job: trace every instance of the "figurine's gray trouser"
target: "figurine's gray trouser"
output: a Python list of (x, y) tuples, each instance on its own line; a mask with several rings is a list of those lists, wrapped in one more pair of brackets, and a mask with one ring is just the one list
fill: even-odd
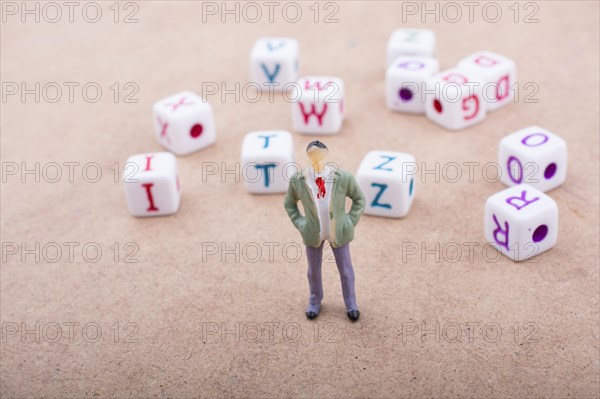
[[(341, 281), (344, 300), (347, 310), (358, 310), (355, 293), (355, 277), (349, 250), (349, 243), (337, 248), (332, 248), (335, 258)], [(310, 296), (309, 301), (311, 305), (319, 305), (323, 297), (322, 274), (322, 262), (323, 246), (324, 242), (318, 247), (314, 247), (306, 246), (306, 250), (308, 262), (308, 278), (310, 290)]]

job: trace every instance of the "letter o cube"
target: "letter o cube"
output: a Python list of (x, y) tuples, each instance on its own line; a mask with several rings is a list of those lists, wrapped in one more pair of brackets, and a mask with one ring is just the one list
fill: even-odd
[(181, 192), (175, 155), (167, 152), (158, 152), (133, 155), (127, 159), (123, 172), (123, 179), (128, 207), (131, 214), (138, 217), (169, 215), (177, 212), (180, 204)]
[(242, 174), (247, 192), (261, 194), (282, 193), (287, 191), (289, 179), (297, 169), (293, 162), (293, 142), (291, 134), (286, 131), (272, 130), (268, 131), (256, 131), (246, 134), (242, 146), (241, 156)]
[(291, 91), (292, 121), (294, 130), (301, 133), (314, 134), (333, 134), (338, 133), (341, 128), (344, 116), (344, 85), (341, 79), (334, 77), (315, 77), (309, 76), (300, 79)]
[(188, 154), (206, 147), (214, 143), (216, 139), (216, 134), (212, 107), (199, 96), (189, 91), (185, 91), (165, 98), (155, 103), (153, 109), (154, 123), (157, 141), (174, 154), (181, 155)]
[(372, 215), (393, 218), (398, 218), (406, 216), (410, 209), (415, 195), (415, 175), (417, 168), (415, 159), (411, 154), (389, 151), (370, 151), (363, 159), (358, 169), (357, 176), (357, 181), (365, 196), (366, 200), (365, 213)]
[(505, 184), (510, 186), (523, 183), (528, 184), (544, 192), (551, 190), (561, 185), (566, 180), (567, 168), (567, 144), (561, 137), (539, 126), (531, 126), (506, 136), (500, 141), (499, 156), (499, 162), (501, 169), (501, 181)]
[(522, 184), (504, 190), (489, 197), (485, 206), (485, 234), (486, 240), (503, 254), (517, 262), (533, 257), (551, 248), (556, 244), (558, 235), (558, 207), (554, 200), (542, 192), (526, 184)]

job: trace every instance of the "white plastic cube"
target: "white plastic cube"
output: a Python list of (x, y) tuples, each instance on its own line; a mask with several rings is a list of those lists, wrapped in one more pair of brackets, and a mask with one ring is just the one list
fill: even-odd
[(290, 94), (292, 109), (292, 121), (294, 130), (301, 133), (314, 134), (333, 134), (338, 133), (341, 128), (344, 116), (344, 85), (342, 80), (336, 77), (316, 76), (310, 76), (299, 79)]
[(485, 207), (485, 234), (486, 240), (503, 254), (516, 261), (521, 261), (537, 255), (551, 248), (556, 244), (558, 235), (558, 207), (554, 200), (542, 192), (528, 185), (523, 184), (506, 189), (489, 197)]
[(287, 84), (295, 82), (298, 78), (299, 56), (299, 44), (295, 39), (281, 37), (283, 38), (260, 38), (254, 45), (251, 52), (250, 61), (250, 65), (251, 81), (260, 85), (263, 90), (283, 91)]
[(453, 68), (435, 75), (427, 81), (427, 88), (425, 112), (429, 119), (449, 130), (460, 130), (480, 122), (486, 118), (486, 104), (482, 97), (482, 82), (478, 76), (458, 68)]
[(242, 146), (241, 156), (242, 170), (242, 175), (248, 192), (260, 194), (282, 193), (287, 191), (289, 179), (297, 169), (293, 163), (293, 142), (291, 134), (286, 131), (268, 130), (266, 131), (256, 131), (246, 134)]
[(424, 113), (426, 100), (425, 91), (425, 85), (427, 80), (433, 75), (439, 72), (439, 64), (437, 60), (430, 57), (408, 56), (400, 56), (393, 61), (389, 66), (386, 73), (386, 103), (388, 108), (396, 111), (412, 113)]
[(430, 57), (434, 57), (435, 53), (436, 38), (434, 32), (428, 29), (396, 29), (390, 36), (387, 46), (387, 65), (391, 64), (398, 56), (405, 55), (412, 55)]
[(499, 156), (499, 164), (501, 168), (501, 181), (505, 184), (511, 186), (524, 183), (534, 187), (544, 192), (554, 189), (564, 183), (567, 173), (567, 144), (561, 137), (539, 126), (531, 126), (506, 136), (500, 141)]
[(357, 181), (365, 196), (366, 200), (365, 214), (394, 218), (404, 217), (410, 210), (415, 194), (415, 174), (417, 167), (415, 158), (411, 154), (389, 151), (370, 151), (364, 157), (357, 171)]
[(153, 109), (153, 114), (156, 137), (159, 143), (175, 154), (180, 155), (188, 154), (206, 147), (214, 143), (216, 139), (215, 125), (212, 107), (198, 95), (188, 91), (184, 91), (165, 98), (155, 103)]
[(141, 217), (167, 215), (175, 213), (179, 209), (181, 194), (176, 159), (173, 154), (166, 152), (135, 154), (128, 158), (123, 170), (123, 178), (128, 208), (132, 215)]
[(487, 101), (487, 110), (492, 111), (502, 107), (508, 104), (514, 100), (514, 90), (513, 86), (516, 82), (516, 65), (514, 61), (501, 55), (488, 51), (480, 51), (465, 58), (460, 61), (457, 66), (462, 69), (471, 73), (479, 75), (482, 79), (484, 84), (482, 92), (484, 101)]

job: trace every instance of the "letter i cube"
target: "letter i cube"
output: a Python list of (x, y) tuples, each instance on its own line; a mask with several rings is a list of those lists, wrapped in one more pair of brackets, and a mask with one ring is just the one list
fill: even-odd
[(247, 192), (261, 194), (282, 193), (287, 191), (289, 178), (296, 170), (293, 160), (293, 142), (291, 134), (286, 131), (270, 130), (272, 131), (256, 131), (248, 133), (244, 139), (241, 152), (242, 174)]
[(388, 108), (397, 111), (412, 113), (425, 113), (425, 85), (427, 80), (433, 75), (439, 71), (439, 64), (436, 59), (428, 57), (406, 56), (399, 56), (388, 68), (386, 74), (386, 102)]
[(341, 79), (334, 77), (324, 77), (310, 76), (301, 78), (294, 87), (291, 94), (292, 116), (293, 129), (301, 133), (314, 134), (333, 134), (338, 133), (341, 128), (344, 117), (344, 85)]
[(434, 32), (428, 29), (396, 29), (390, 36), (387, 46), (387, 64), (390, 65), (398, 56), (407, 55), (411, 55), (429, 57), (434, 57), (435, 53), (436, 38)]
[(556, 244), (558, 235), (558, 207), (554, 200), (540, 191), (526, 184), (522, 184), (504, 190), (489, 197), (485, 207), (485, 234), (486, 240), (503, 254), (517, 262), (537, 255), (551, 248)]
[(478, 76), (458, 68), (454, 68), (435, 75), (428, 80), (427, 87), (425, 113), (429, 119), (449, 130), (459, 130), (468, 127), (484, 120), (486, 116), (486, 104), (482, 97), (482, 81)]
[(123, 171), (123, 178), (128, 208), (132, 215), (141, 217), (167, 215), (176, 213), (180, 205), (181, 191), (179, 183), (176, 159), (173, 154), (166, 152), (159, 152), (134, 155), (128, 158)]
[(212, 107), (199, 96), (187, 90), (165, 98), (155, 103), (153, 109), (154, 126), (158, 142), (174, 154), (183, 155), (202, 149), (214, 143), (216, 138), (216, 134)]
[(282, 91), (287, 84), (295, 82), (298, 78), (299, 56), (299, 44), (295, 39), (289, 38), (260, 38), (254, 45), (252, 49), (250, 59), (251, 81), (258, 84), (262, 90)]
[(458, 63), (457, 67), (466, 71), (477, 75), (481, 77), (483, 81), (483, 88), (482, 92), (484, 101), (486, 101), (488, 111), (493, 111), (510, 103), (514, 98), (514, 93), (513, 86), (516, 81), (516, 66), (513, 60), (498, 54), (487, 51), (480, 51), (463, 59)]
[(499, 156), (499, 162), (501, 169), (501, 181), (505, 184), (510, 186), (523, 183), (528, 184), (544, 192), (551, 190), (563, 184), (566, 179), (567, 169), (567, 144), (560, 136), (538, 126), (532, 126), (506, 136), (500, 141)]
[(411, 154), (387, 151), (370, 151), (363, 159), (358, 169), (357, 176), (357, 181), (366, 197), (365, 214), (394, 218), (404, 217), (410, 210), (415, 194), (415, 175), (417, 168), (415, 159)]

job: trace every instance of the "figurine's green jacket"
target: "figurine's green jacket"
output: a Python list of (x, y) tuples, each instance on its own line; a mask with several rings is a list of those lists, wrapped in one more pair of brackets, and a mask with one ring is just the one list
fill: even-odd
[[(354, 236), (354, 230), (365, 208), (365, 197), (352, 174), (346, 171), (336, 170), (334, 174), (329, 212), (330, 216), (330, 244), (335, 248), (340, 247), (350, 242)], [(294, 174), (290, 180), (284, 206), (294, 226), (300, 231), (305, 246), (317, 247), (321, 246), (320, 233), (320, 226), (317, 208), (313, 198), (311, 190), (306, 181), (307, 170)], [(352, 205), (350, 211), (346, 214), (345, 209), (346, 196), (352, 199)], [(297, 205), (299, 200), (302, 204), (305, 212), (305, 216), (301, 215)]]

